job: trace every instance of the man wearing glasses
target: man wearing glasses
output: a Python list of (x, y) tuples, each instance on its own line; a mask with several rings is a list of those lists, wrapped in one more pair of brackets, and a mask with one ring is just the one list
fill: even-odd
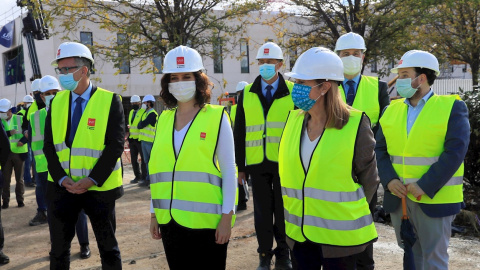
[(97, 240), (103, 269), (122, 269), (120, 252), (115, 235), (115, 200), (123, 196), (121, 156), (124, 147), (125, 123), (122, 104), (119, 96), (92, 84), (89, 77), (94, 60), (89, 49), (81, 43), (65, 42), (59, 46), (56, 57), (52, 64), (56, 69), (61, 86), (68, 91), (60, 91), (51, 102), (45, 125), (44, 153), (47, 159), (49, 175), (47, 187), (47, 209), (50, 220), (51, 247), (50, 262), (51, 269), (69, 269), (70, 261), (70, 245), (75, 233), (75, 224), (82, 209), (88, 215)]

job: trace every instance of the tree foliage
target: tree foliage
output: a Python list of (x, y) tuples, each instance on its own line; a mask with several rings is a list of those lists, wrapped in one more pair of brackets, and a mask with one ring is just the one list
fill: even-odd
[(221, 44), (223, 53), (227, 52), (228, 44), (236, 43), (235, 34), (244, 31), (250, 11), (262, 9), (264, 1), (247, 0), (241, 1), (209, 0), (128, 0), (101, 1), (95, 0), (43, 0), (49, 25), (54, 28), (54, 34), (66, 36), (79, 30), (84, 22), (89, 22), (112, 33), (122, 33), (127, 35), (127, 41), (119, 45), (114, 37), (104, 37), (106, 42), (95, 42), (94, 50), (96, 55), (104, 56), (107, 60), (112, 61), (118, 65), (125, 61), (125, 57), (136, 60), (143, 71), (153, 70), (144, 67), (151, 67), (153, 57), (163, 56), (171, 49), (179, 45), (187, 45), (198, 50), (203, 55), (213, 56), (212, 43)]
[(468, 91), (464, 92), (461, 88), (460, 91), (462, 94), (462, 98), (466, 104), (468, 108), (469, 112), (469, 119), (471, 131), (470, 138), (470, 142), (464, 164), (465, 170), (464, 175), (467, 182), (471, 185), (480, 187), (480, 88), (476, 87), (473, 91)]
[[(285, 40), (284, 46), (294, 49), (299, 47), (303, 50), (316, 46), (325, 46), (334, 50), (336, 40), (342, 35), (349, 32), (355, 32), (364, 37), (367, 49), (364, 63), (383, 60), (389, 63), (399, 58), (406, 51), (413, 48), (411, 27), (415, 22), (421, 6), (412, 1), (386, 0), (371, 1), (365, 0), (347, 0), (343, 1), (333, 0), (291, 0), (298, 7), (296, 17), (291, 11), (282, 13), (271, 23), (277, 35)], [(287, 32), (282, 26), (286, 23), (298, 23), (300, 26), (296, 32)], [(381, 75), (388, 74), (390, 67), (386, 66), (383, 70), (378, 70)]]
[(480, 0), (446, 0), (438, 1), (428, 4), (428, 11), (424, 17), (425, 24), (420, 27), (419, 32), (423, 41), (437, 44), (436, 52), (443, 55), (447, 59), (451, 61), (459, 61), (469, 64), (471, 69), (473, 85), (478, 85), (480, 73)]

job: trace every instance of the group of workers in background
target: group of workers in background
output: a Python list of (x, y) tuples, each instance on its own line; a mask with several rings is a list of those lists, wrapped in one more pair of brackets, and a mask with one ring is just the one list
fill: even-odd
[[(404, 247), (399, 233), (402, 214), (401, 199), (406, 200), (408, 214), (417, 236), (413, 249), (416, 269), (448, 269), (448, 247), (452, 221), (463, 206), (463, 162), (469, 142), (468, 109), (458, 96), (435, 96), (431, 87), (439, 73), (439, 62), (431, 53), (415, 50), (406, 52), (392, 72), (398, 74), (397, 93), (404, 98), (390, 101), (386, 84), (375, 77), (360, 75), (366, 48), (362, 37), (352, 32), (339, 37), (334, 51), (318, 46), (302, 53), (287, 76), (296, 80), (292, 83), (279, 72), (283, 65), (283, 52), (277, 44), (268, 42), (261, 46), (256, 56), (260, 74), (252, 83), (240, 82), (237, 86), (237, 104), (230, 109), (230, 116), (223, 106), (209, 104), (212, 83), (204, 72), (202, 57), (196, 50), (183, 46), (172, 49), (165, 55), (162, 73), (160, 96), (168, 109), (159, 114), (154, 110), (155, 100), (152, 95), (131, 97), (132, 108), (127, 119), (131, 159), (135, 177), (131, 182), (151, 187), (150, 230), (153, 239), (162, 239), (170, 269), (188, 269), (206, 266), (210, 269), (225, 269), (228, 243), (238, 210), (246, 209), (248, 177), (252, 183), (255, 228), (258, 244), (259, 270), (271, 269), (273, 256), (275, 269), (374, 269), (373, 244), (378, 238), (372, 216), (377, 200), (377, 189), (380, 181), (385, 189), (384, 206), (391, 215), (399, 246)], [(68, 269), (70, 264), (70, 247), (76, 229), (83, 257), (89, 257), (88, 239), (80, 240), (88, 215), (95, 234), (103, 269), (121, 269), (121, 256), (116, 236), (115, 201), (123, 195), (121, 155), (124, 149), (125, 121), (120, 96), (93, 84), (89, 78), (94, 60), (88, 47), (74, 42), (61, 43), (53, 62), (60, 81), (51, 76), (44, 76), (34, 89), (35, 101), (28, 120), (11, 114), (9, 100), (0, 100), (0, 115), (3, 125), (0, 135), (1, 166), (4, 176), (10, 176), (7, 164), (29, 149), (20, 143), (24, 136), (29, 138), (34, 158), (38, 212), (29, 225), (49, 223), (51, 242), (50, 269)], [(9, 258), (0, 252), (0, 263), (7, 263)], [(17, 195), (18, 206), (23, 200), (23, 191)], [(5, 238), (0, 230), (0, 251)], [(29, 121), (28, 129), (21, 129), (23, 121)]]

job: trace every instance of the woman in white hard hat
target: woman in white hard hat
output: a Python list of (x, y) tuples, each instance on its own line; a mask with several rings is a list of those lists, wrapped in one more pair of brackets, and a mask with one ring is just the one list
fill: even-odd
[(170, 269), (192, 269), (196, 268), (225, 269), (228, 243), (234, 221), (236, 185), (233, 136), (228, 117), (223, 106), (206, 104), (210, 97), (210, 82), (206, 74), (201, 71), (204, 69), (201, 57), (196, 50), (184, 46), (180, 46), (168, 52), (165, 57), (160, 97), (171, 110), (165, 111), (159, 116), (156, 133), (149, 164), (152, 200), (150, 231), (153, 239), (162, 239)]
[(338, 87), (344, 78), (342, 61), (337, 55), (328, 49), (318, 47), (309, 49), (298, 58), (291, 72), (285, 75), (297, 79), (292, 91), (292, 99), (299, 109), (290, 112), (282, 137), (279, 150), (279, 168), (285, 212), (286, 231), (294, 255), (298, 263), (299, 269), (355, 269), (355, 255), (363, 251), (369, 243), (376, 241), (377, 235), (368, 205), (378, 185), (378, 181), (374, 151), (375, 143), (368, 118), (365, 114), (346, 105), (340, 98)]

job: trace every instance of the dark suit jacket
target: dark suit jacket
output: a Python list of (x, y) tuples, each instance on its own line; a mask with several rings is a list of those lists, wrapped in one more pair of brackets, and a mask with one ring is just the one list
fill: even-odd
[[(464, 101), (455, 101), (449, 119), (444, 145), (444, 152), (440, 155), (439, 160), (430, 167), (430, 168), (417, 182), (420, 188), (431, 198), (438, 192), (453, 175), (464, 160), (468, 148), (470, 136), (470, 127), (468, 115), (468, 110)], [(377, 144), (375, 150), (377, 158), (377, 165), (380, 178), (385, 191), (383, 206), (387, 212), (394, 212), (399, 206), (402, 200), (389, 192), (387, 186), (391, 180), (399, 178), (393, 167), (388, 154), (386, 142), (382, 129), (379, 127), (376, 137)], [(419, 203), (422, 210), (427, 215), (431, 217), (443, 217), (453, 215), (459, 213), (460, 209), (464, 207), (464, 203), (442, 204), (425, 204)]]
[[(273, 172), (278, 173), (278, 163), (270, 161), (265, 157), (262, 163), (255, 165), (251, 165), (246, 168), (245, 163), (245, 144), (246, 128), (245, 113), (243, 105), (243, 93), (239, 96), (234, 126), (234, 132), (235, 150), (236, 162), (239, 172), (251, 171), (258, 172)], [(268, 104), (262, 92), (261, 85), (261, 76), (258, 76), (253, 83), (250, 91), (258, 95), (264, 111), (264, 117), (268, 114), (271, 104)], [(273, 99), (278, 99), (290, 95), (288, 88), (282, 75), (278, 72), (279, 78), (279, 82), (278, 87), (273, 96)]]
[[(112, 172), (118, 159), (124, 151), (125, 129), (125, 121), (122, 103), (118, 95), (114, 93), (108, 119), (106, 133), (104, 140), (105, 148), (97, 163), (92, 170), (89, 176), (97, 182), (99, 187), (103, 185)], [(60, 163), (54, 146), (51, 125), (51, 114), (55, 112), (50, 108), (45, 122), (44, 143), (44, 151), (48, 164), (48, 170), (54, 181), (54, 183), (49, 182), (49, 191), (55, 191), (50, 188), (66, 190), (57, 183), (67, 175)], [(103, 196), (116, 199), (123, 195), (123, 186), (106, 192), (98, 192)], [(71, 119), (71, 111), (70, 107), (71, 101), (71, 95), (70, 93), (69, 109), (69, 113), (67, 131), (65, 135), (65, 141), (68, 147), (71, 147), (68, 138), (70, 133)], [(93, 85), (91, 95), (92, 96), (96, 93), (97, 87)], [(47, 190), (47, 194), (50, 194)], [(88, 191), (93, 193), (94, 191)]]
[[(10, 148), (10, 144), (9, 140), (2, 123), (0, 123), (0, 163), (3, 169), (8, 159), (11, 150)], [(3, 185), (3, 176), (0, 175), (0, 187), (4, 186)]]

